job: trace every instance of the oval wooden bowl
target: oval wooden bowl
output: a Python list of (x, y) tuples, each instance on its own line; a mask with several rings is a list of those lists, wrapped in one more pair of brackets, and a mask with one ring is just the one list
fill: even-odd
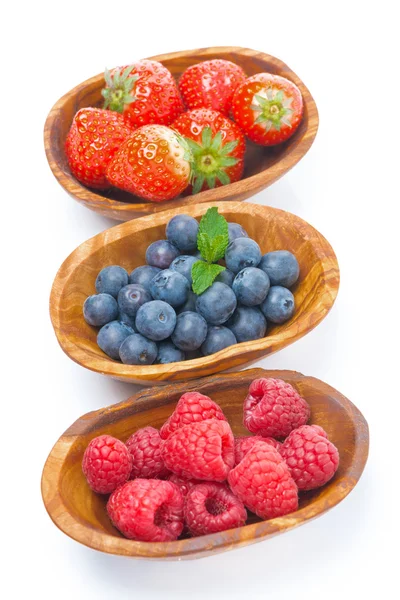
[[(130, 381), (144, 385), (157, 381), (178, 381), (200, 377), (251, 363), (292, 343), (310, 331), (326, 316), (333, 304), (337, 294), (339, 283), (339, 268), (335, 254), (326, 239), (307, 223), (293, 214), (274, 208), (245, 203), (226, 202), (220, 203), (193, 205), (120, 224), (99, 234), (80, 245), (66, 260), (59, 269), (52, 287), (50, 302), (50, 314), (55, 333), (62, 348), (69, 357), (86, 368), (125, 381)], [(135, 366), (125, 365), (106, 356), (97, 345), (96, 340), (98, 329), (92, 327), (83, 320), (82, 306), (87, 297), (95, 292), (95, 280), (99, 271), (107, 265), (118, 264), (130, 271), (145, 263), (145, 250), (151, 242), (165, 237), (165, 224), (175, 215), (183, 212), (199, 219), (211, 206), (216, 206), (227, 220), (240, 223), (259, 244), (263, 253), (280, 249), (288, 249), (296, 255), (300, 266), (300, 279), (293, 289), (297, 308), (291, 320), (280, 326), (270, 326), (266, 337), (258, 340), (237, 344), (212, 355), (182, 362), (163, 365)]]
[(115, 188), (104, 192), (94, 191), (80, 184), (70, 173), (64, 150), (65, 140), (75, 114), (81, 108), (89, 106), (102, 106), (101, 90), (104, 86), (104, 75), (100, 74), (82, 83), (63, 96), (52, 108), (46, 120), (44, 131), (45, 150), (51, 170), (63, 188), (76, 200), (88, 208), (110, 218), (123, 221), (149, 214), (155, 214), (168, 209), (173, 209), (185, 205), (203, 202), (234, 200), (244, 200), (268, 186), (290, 170), (306, 153), (314, 141), (318, 127), (318, 112), (314, 101), (309, 91), (300, 79), (286, 64), (274, 57), (254, 50), (237, 47), (216, 47), (171, 53), (150, 58), (162, 62), (172, 73), (177, 80), (187, 67), (201, 61), (216, 58), (231, 60), (241, 66), (248, 76), (265, 71), (283, 76), (294, 82), (301, 90), (305, 107), (303, 120), (295, 134), (285, 143), (273, 148), (264, 148), (248, 142), (244, 177), (241, 181), (191, 196), (161, 203), (151, 203)]
[[(289, 530), (319, 516), (339, 503), (354, 488), (362, 473), (367, 460), (369, 443), (368, 426), (362, 414), (351, 402), (330, 386), (317, 379), (291, 371), (266, 371), (261, 368), (200, 379), (189, 383), (164, 386), (141, 391), (124, 402), (85, 415), (76, 421), (58, 440), (47, 459), (42, 476), (42, 494), (44, 503), (53, 522), (68, 536), (94, 549), (109, 553), (139, 558), (173, 559), (196, 558), (236, 548), (260, 541)], [(263, 521), (254, 515), (250, 515), (247, 526), (210, 535), (164, 543), (143, 543), (126, 539), (113, 527), (106, 513), (106, 497), (96, 494), (90, 490), (82, 473), (81, 464), (84, 451), (91, 439), (99, 435), (108, 433), (124, 441), (137, 429), (150, 425), (159, 428), (173, 411), (177, 401), (184, 392), (195, 390), (208, 395), (222, 407), (236, 436), (248, 434), (242, 423), (243, 402), (252, 380), (261, 377), (278, 377), (292, 384), (311, 406), (311, 423), (321, 425), (340, 452), (339, 469), (332, 480), (322, 488), (300, 494), (299, 510), (284, 517)]]

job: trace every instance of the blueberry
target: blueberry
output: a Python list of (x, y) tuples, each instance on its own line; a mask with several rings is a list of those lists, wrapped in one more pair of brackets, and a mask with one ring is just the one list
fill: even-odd
[(120, 266), (113, 265), (104, 268), (101, 270), (96, 279), (95, 285), (97, 293), (106, 293), (111, 295), (116, 298), (120, 289), (129, 283), (128, 272)]
[(150, 285), (150, 292), (154, 299), (165, 301), (173, 307), (179, 307), (187, 301), (190, 288), (188, 280), (178, 272), (168, 269), (159, 273), (152, 281)]
[(155, 364), (166, 364), (176, 362), (185, 361), (185, 353), (181, 350), (176, 347), (170, 340), (166, 340), (158, 343), (158, 352)]
[(228, 222), (228, 228), (229, 242), (231, 242), (240, 237), (249, 237), (247, 233), (241, 225), (237, 223), (233, 222)]
[(119, 291), (118, 298), (118, 304), (120, 312), (124, 313), (130, 316), (135, 316), (139, 308), (144, 304), (152, 300), (150, 293), (145, 288), (138, 284), (128, 284)]
[(215, 325), (219, 325), (227, 321), (233, 313), (237, 304), (236, 296), (230, 287), (223, 283), (219, 282), (214, 282), (206, 291), (197, 298), (196, 305), (196, 310), (205, 318), (208, 323)]
[(195, 359), (200, 358), (203, 356), (199, 348), (197, 350), (185, 353), (185, 359), (186, 361)]
[(187, 215), (182, 214), (174, 216), (168, 223), (166, 229), (166, 235), (169, 241), (183, 252), (190, 252), (197, 249), (197, 238), (199, 225), (196, 219)]
[(267, 325), (266, 320), (260, 309), (256, 307), (251, 307), (239, 306), (231, 318), (226, 325), (233, 333), (235, 335), (237, 342), (241, 342), (253, 340), (261, 338), (265, 336), (266, 329)]
[(188, 255), (181, 255), (176, 258), (170, 265), (170, 269), (179, 273), (185, 277), (188, 281), (191, 287), (192, 283), (192, 275), (191, 273), (193, 264), (199, 261), (196, 257)]
[(187, 311), (178, 315), (175, 329), (171, 337), (174, 344), (180, 349), (186, 351), (192, 351), (197, 349), (201, 346), (205, 339), (207, 334), (207, 324), (204, 318), (199, 313)]
[(127, 325), (132, 328), (135, 333), (137, 332), (136, 330), (135, 321), (135, 317), (132, 317), (124, 313), (119, 312), (118, 318), (117, 319), (118, 321)]
[(125, 364), (134, 365), (149, 365), (153, 363), (157, 356), (157, 345), (155, 342), (148, 339), (139, 334), (134, 333), (126, 338), (123, 342), (120, 347), (119, 353), (121, 361)]
[(156, 300), (147, 303), (140, 307), (136, 316), (136, 327), (139, 332), (146, 337), (152, 340), (157, 341), (163, 340), (171, 336), (176, 324), (176, 314), (174, 310), (170, 305), (162, 301)]
[(237, 341), (232, 331), (226, 327), (222, 326), (212, 326), (208, 328), (207, 336), (205, 340), (201, 347), (202, 355), (208, 355), (212, 354), (237, 343)]
[(167, 269), (175, 258), (179, 256), (180, 252), (177, 247), (176, 247), (167, 240), (159, 240), (154, 242), (147, 248), (146, 253), (146, 261), (149, 265), (163, 269)]
[(107, 355), (116, 360), (120, 360), (119, 350), (122, 343), (126, 338), (134, 333), (133, 329), (124, 323), (117, 321), (113, 321), (103, 326), (100, 330), (97, 337), (97, 344)]
[(261, 305), (261, 309), (267, 320), (277, 324), (283, 323), (291, 318), (295, 310), (295, 303), (293, 294), (287, 288), (280, 286), (271, 286), (267, 297)]
[(225, 255), (226, 266), (236, 274), (246, 267), (257, 267), (261, 259), (261, 252), (257, 243), (252, 239), (244, 237), (241, 237), (236, 239), (228, 245)]
[(253, 267), (247, 267), (238, 273), (235, 278), (232, 287), (233, 290), (236, 295), (238, 303), (247, 306), (255, 306), (261, 304), (265, 299), (268, 293), (270, 286), (268, 275), (263, 271), (261, 269)]
[(276, 286), (291, 287), (297, 280), (299, 276), (299, 265), (297, 259), (290, 251), (283, 250), (266, 253), (262, 258), (258, 267), (268, 274), (272, 286)]
[(85, 301), (83, 307), (83, 315), (86, 322), (91, 325), (100, 327), (116, 319), (119, 313), (117, 301), (110, 294), (100, 293), (100, 294), (89, 296)]
[(235, 274), (231, 271), (228, 269), (226, 269), (220, 273), (216, 278), (214, 281), (218, 281), (227, 285), (232, 288), (232, 284), (235, 277)]
[(129, 283), (134, 284), (138, 284), (145, 288), (149, 292), (150, 283), (153, 278), (162, 270), (158, 268), (149, 265), (145, 265), (135, 268), (131, 273), (129, 277)]
[(177, 314), (179, 314), (183, 312), (191, 311), (192, 312), (196, 312), (196, 305), (197, 297), (198, 297), (193, 291), (189, 290), (188, 294), (188, 298), (186, 302), (176, 310)]
[(204, 260), (202, 256), (200, 251), (198, 250), (196, 250), (192, 255), (198, 259), (196, 260)]

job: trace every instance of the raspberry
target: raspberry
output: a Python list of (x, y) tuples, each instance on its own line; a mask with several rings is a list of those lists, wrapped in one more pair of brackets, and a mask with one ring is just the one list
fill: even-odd
[(220, 407), (207, 396), (201, 394), (196, 392), (189, 392), (181, 396), (173, 413), (161, 428), (160, 433), (162, 439), (166, 439), (175, 431), (181, 427), (188, 424), (214, 418), (224, 421), (228, 421), (227, 420)]
[(239, 464), (228, 474), (228, 481), (232, 490), (243, 502), (247, 508), (263, 519), (279, 517), (296, 510), (298, 506), (297, 486), (292, 478), (288, 467), (277, 450), (267, 443), (258, 440)]
[(132, 456), (133, 462), (131, 474), (130, 478), (163, 478), (168, 472), (165, 467), (161, 454), (160, 446), (162, 441), (158, 430), (150, 426), (137, 430), (127, 441), (126, 445)]
[(280, 438), (285, 437), (294, 429), (306, 423), (310, 416), (310, 409), (307, 403), (291, 385), (279, 379), (263, 378), (254, 380), (250, 386), (249, 391), (244, 403), (244, 424), (250, 432), (266, 437)]
[(280, 453), (286, 462), (293, 478), (297, 485), (299, 490), (309, 490), (317, 488), (328, 482), (334, 476), (339, 464), (339, 454), (337, 449), (327, 438), (327, 434), (321, 427), (314, 425), (309, 426), (305, 425), (291, 432), (282, 445), (280, 449)]
[(186, 497), (190, 489), (195, 485), (201, 483), (201, 481), (193, 479), (187, 479), (179, 476), (174, 473), (169, 475), (168, 480), (178, 486), (183, 496)]
[(262, 441), (266, 442), (272, 446), (278, 451), (281, 445), (282, 444), (273, 438), (269, 437), (265, 438), (261, 436), (250, 436), (248, 437), (235, 437), (235, 465), (239, 464), (244, 457), (257, 441)]
[(205, 482), (193, 486), (188, 492), (185, 505), (185, 520), (190, 532), (193, 536), (200, 535), (204, 535), (242, 526), (244, 525), (247, 517), (247, 512), (242, 502), (229, 490), (225, 484), (210, 482)]
[(97, 493), (108, 494), (112, 492), (120, 485), (128, 480), (132, 469), (132, 458), (126, 446), (119, 440), (109, 435), (101, 435), (91, 440), (85, 451), (82, 462), (82, 469), (84, 474), (91, 489)]
[(177, 486), (170, 482), (154, 479), (143, 479), (139, 478), (128, 482), (118, 488), (110, 497), (107, 504), (108, 515), (116, 528), (127, 538), (142, 541), (162, 542), (176, 540), (182, 532), (184, 524), (183, 515), (183, 497)]
[(184, 426), (172, 433), (162, 446), (162, 455), (166, 467), (179, 476), (190, 479), (194, 478), (203, 480), (224, 481), (234, 464), (234, 438), (229, 424), (225, 421), (214, 419), (192, 423)]

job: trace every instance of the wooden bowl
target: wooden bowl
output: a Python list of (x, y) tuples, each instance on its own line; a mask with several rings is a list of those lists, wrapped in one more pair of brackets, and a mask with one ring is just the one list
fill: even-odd
[[(94, 549), (109, 553), (139, 558), (173, 559), (196, 558), (236, 548), (266, 539), (289, 530), (319, 516), (339, 503), (354, 488), (362, 473), (367, 460), (369, 443), (368, 426), (362, 414), (351, 402), (330, 386), (317, 379), (291, 371), (266, 371), (261, 368), (205, 378), (190, 382), (143, 390), (124, 402), (85, 415), (76, 421), (58, 440), (47, 459), (42, 476), (42, 494), (44, 503), (53, 522), (70, 537)], [(136, 542), (126, 539), (113, 527), (106, 513), (106, 498), (91, 491), (82, 473), (81, 464), (84, 451), (91, 439), (99, 435), (108, 433), (124, 441), (137, 429), (150, 425), (159, 428), (172, 412), (178, 399), (184, 392), (195, 390), (208, 395), (222, 407), (235, 435), (249, 434), (242, 424), (243, 402), (252, 380), (260, 377), (273, 377), (280, 378), (292, 384), (311, 406), (311, 423), (321, 425), (340, 452), (340, 466), (333, 479), (320, 489), (301, 493), (298, 511), (284, 517), (263, 521), (254, 515), (249, 516), (248, 524), (240, 528), (195, 538), (163, 543)]]
[(318, 115), (315, 103), (309, 91), (300, 79), (286, 64), (274, 57), (254, 50), (237, 47), (216, 47), (179, 52), (151, 57), (152, 59), (162, 62), (172, 73), (177, 80), (187, 67), (201, 61), (217, 58), (230, 60), (241, 66), (248, 76), (265, 71), (283, 76), (291, 80), (300, 88), (304, 102), (304, 117), (296, 133), (285, 143), (273, 148), (264, 148), (248, 142), (247, 147), (244, 178), (238, 182), (191, 196), (161, 203), (145, 202), (140, 198), (114, 188), (104, 192), (94, 191), (80, 184), (70, 173), (64, 150), (65, 140), (75, 114), (81, 108), (91, 106), (102, 106), (101, 90), (104, 86), (103, 74), (98, 75), (78, 85), (59, 100), (50, 111), (45, 124), (44, 135), (45, 149), (50, 167), (54, 175), (61, 185), (73, 198), (87, 207), (107, 217), (121, 221), (125, 221), (148, 214), (153, 214), (187, 205), (214, 201), (244, 200), (268, 186), (290, 170), (306, 153), (314, 141), (318, 127)]
[[(129, 381), (145, 385), (152, 382), (177, 381), (196, 378), (251, 363), (292, 343), (310, 331), (326, 316), (333, 304), (337, 294), (339, 283), (339, 269), (335, 255), (327, 240), (312, 227), (297, 216), (281, 210), (247, 203), (223, 202), (224, 203), (191, 205), (130, 221), (113, 227), (99, 234), (80, 245), (65, 261), (60, 268), (53, 284), (50, 300), (50, 313), (53, 326), (60, 345), (69, 357), (86, 368), (125, 381)], [(258, 340), (237, 344), (211, 355), (187, 361), (162, 365), (156, 364), (147, 366), (125, 365), (106, 356), (97, 345), (96, 340), (98, 329), (90, 326), (83, 319), (82, 307), (86, 298), (95, 292), (95, 280), (99, 271), (107, 265), (118, 264), (125, 268), (128, 272), (145, 263), (145, 250), (151, 242), (165, 237), (165, 225), (175, 214), (184, 213), (200, 218), (211, 206), (216, 206), (227, 220), (240, 223), (259, 244), (263, 253), (274, 250), (287, 249), (296, 254), (300, 267), (299, 280), (292, 290), (294, 294), (297, 308), (293, 318), (281, 326), (270, 326), (265, 337)]]

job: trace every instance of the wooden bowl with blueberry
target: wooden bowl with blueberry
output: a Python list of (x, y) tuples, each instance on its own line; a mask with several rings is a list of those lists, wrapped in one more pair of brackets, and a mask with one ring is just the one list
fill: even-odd
[(59, 344), (69, 357), (90, 370), (122, 380), (144, 384), (192, 379), (249, 364), (292, 343), (310, 331), (327, 315), (335, 300), (339, 284), (339, 268), (332, 248), (324, 237), (299, 217), (274, 208), (236, 202), (224, 202), (184, 207), (120, 224), (90, 239), (77, 248), (60, 267), (52, 287), (50, 302), (51, 319)]
[(108, 217), (122, 221), (187, 205), (220, 201), (244, 200), (271, 184), (293, 167), (306, 153), (314, 141), (318, 127), (318, 115), (315, 103), (309, 91), (297, 75), (283, 62), (267, 54), (239, 47), (216, 47), (171, 53), (138, 61), (131, 65), (116, 68), (83, 82), (65, 95), (54, 105), (46, 120), (44, 134), (46, 153), (51, 170), (63, 188), (76, 200), (88, 208)]

